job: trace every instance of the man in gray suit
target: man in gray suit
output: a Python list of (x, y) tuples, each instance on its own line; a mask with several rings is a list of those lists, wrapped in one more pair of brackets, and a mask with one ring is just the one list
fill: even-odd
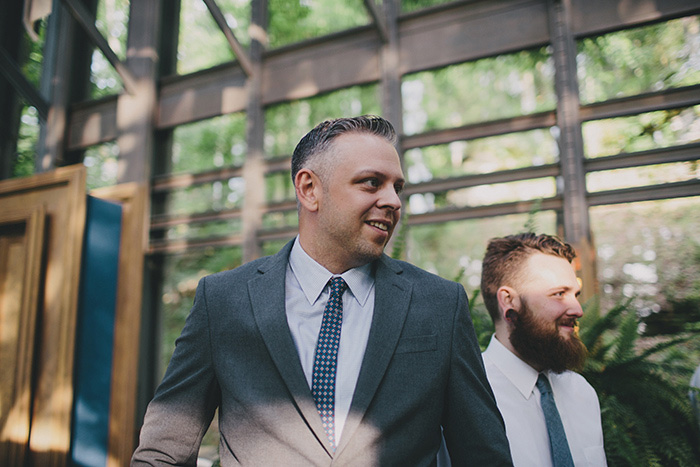
[(363, 116), (322, 122), (301, 140), (293, 154), (292, 174), (299, 206), (299, 235), (274, 256), (259, 259), (235, 269), (201, 279), (192, 308), (164, 378), (148, 408), (132, 465), (194, 465), (202, 438), (218, 407), (221, 465), (318, 466), (435, 466), (442, 428), (453, 465), (512, 465), (503, 422), (486, 378), (463, 287), (405, 263), (391, 259), (382, 253), (400, 218), (400, 194), (404, 183), (393, 126), (383, 118)]

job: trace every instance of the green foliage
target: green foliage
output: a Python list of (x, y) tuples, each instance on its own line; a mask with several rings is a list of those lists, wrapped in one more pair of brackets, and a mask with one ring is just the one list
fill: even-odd
[(405, 76), (402, 85), (402, 93), (405, 113), (404, 120), (404, 131), (409, 134), (534, 113), (554, 109), (556, 105), (553, 77), (553, 68), (549, 51), (544, 48), (487, 58)]
[(578, 43), (579, 53), (577, 57), (581, 99), (582, 103), (588, 103), (673, 87), (692, 85), (700, 82), (700, 68), (691, 64), (697, 60), (698, 50), (696, 45), (700, 32), (700, 17), (693, 16), (664, 23), (617, 32), (583, 40)]
[(268, 12), (268, 34), (269, 48), (274, 48), (365, 24), (370, 21), (362, 0), (336, 0), (332, 1), (304, 0), (269, 0)]
[(589, 350), (589, 358), (582, 373), (596, 390), (600, 399), (606, 452), (610, 466), (658, 465), (663, 466), (696, 466), (700, 461), (700, 435), (688, 396), (689, 383), (695, 364), (678, 347), (689, 341), (697, 341), (700, 333), (696, 330), (660, 340), (641, 340), (638, 330), (641, 322), (627, 300), (601, 315), (596, 301), (588, 302), (581, 324), (581, 338)]
[(299, 140), (312, 128), (319, 123), (327, 119), (368, 114), (380, 115), (381, 111), (378, 85), (366, 85), (347, 88), (310, 98), (272, 106), (268, 107), (265, 112), (265, 153), (267, 157), (290, 156)]
[[(230, 46), (202, 0), (181, 0), (180, 24), (177, 57), (177, 73), (185, 74), (208, 68), (231, 61), (235, 58)], [(227, 23), (243, 46), (248, 46), (250, 39), (248, 31), (251, 13), (250, 0), (217, 0), (217, 4), (224, 15)]]
[(401, 6), (402, 12), (411, 12), (442, 4), (449, 3), (455, 0), (401, 0)]

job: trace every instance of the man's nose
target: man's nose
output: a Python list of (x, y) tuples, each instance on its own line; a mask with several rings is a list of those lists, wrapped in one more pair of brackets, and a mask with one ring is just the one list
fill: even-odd
[(578, 299), (574, 297), (571, 304), (569, 308), (568, 314), (571, 315), (575, 316), (580, 318), (583, 314), (583, 311), (582, 306)]
[(392, 186), (388, 186), (381, 191), (381, 196), (379, 202), (379, 206), (383, 208), (389, 208), (395, 211), (400, 210), (401, 206), (401, 199), (395, 188)]

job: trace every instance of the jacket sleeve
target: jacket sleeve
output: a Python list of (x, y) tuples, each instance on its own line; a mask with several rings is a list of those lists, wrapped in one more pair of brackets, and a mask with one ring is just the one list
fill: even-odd
[(469, 312), (467, 299), (464, 289), (460, 286), (457, 300), (452, 342), (452, 352), (449, 381), (447, 389), (443, 422), (444, 435), (452, 466), (511, 466), (512, 462), (503, 420), (497, 407), (494, 395), (487, 379), (480, 350)]
[(198, 285), (194, 303), (182, 332), (176, 343), (176, 347), (164, 377), (147, 409), (140, 435), (140, 443), (132, 458), (131, 466), (154, 465), (184, 465), (195, 466), (201, 441), (210, 424), (220, 399), (220, 391), (216, 379), (212, 362), (212, 346), (206, 299), (206, 277)]

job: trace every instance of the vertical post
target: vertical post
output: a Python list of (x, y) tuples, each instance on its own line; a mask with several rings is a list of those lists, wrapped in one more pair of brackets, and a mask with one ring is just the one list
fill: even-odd
[[(403, 109), (401, 87), (400, 57), (399, 30), (398, 21), (401, 5), (400, 0), (383, 0), (384, 16), (387, 33), (387, 42), (383, 44), (381, 52), (381, 93), (382, 111), (385, 118), (391, 122), (394, 126), (399, 138), (397, 150), (399, 154), (402, 168), (404, 164), (404, 160), (401, 140), (403, 135)], [(387, 247), (386, 251), (390, 254), (399, 235), (407, 226), (402, 219)], [(402, 211), (405, 217), (406, 198), (402, 195), (401, 200), (404, 207)]]
[(402, 97), (401, 90), (401, 78), (399, 58), (399, 37), (398, 18), (400, 10), (400, 0), (384, 0), (384, 15), (386, 22), (388, 37), (388, 42), (383, 45), (381, 52), (381, 76), (382, 110), (386, 119), (391, 121), (400, 137), (403, 133)]
[[(12, 170), (16, 157), (16, 153), (22, 104), (17, 92), (13, 87), (11, 83), (4, 79), (0, 73), (0, 106), (3, 110), (0, 114), (0, 180), (10, 178), (12, 174)], [(23, 28), (22, 17), (22, 2), (10, 2), (5, 8), (3, 13), (0, 17), (0, 49), (4, 49), (15, 61), (19, 56)]]
[(243, 174), (245, 182), (245, 194), (242, 212), (243, 230), (243, 261), (247, 262), (261, 256), (262, 247), (256, 235), (262, 225), (262, 208), (265, 202), (264, 155), (264, 111), (262, 97), (262, 76), (263, 60), (262, 55), (266, 43), (267, 15), (267, 0), (252, 0), (251, 32), (250, 58), (252, 66), (252, 73), (247, 80), (247, 132), (246, 137), (248, 150), (243, 169)]
[(119, 149), (118, 172), (119, 183), (130, 182), (146, 183), (150, 180), (153, 156), (155, 123), (155, 114), (157, 106), (156, 83), (158, 67), (158, 43), (160, 24), (160, 0), (144, 0), (137, 2), (130, 2), (129, 27), (127, 49), (126, 65), (136, 80), (134, 94), (123, 93), (119, 96), (117, 104), (117, 141)]
[(577, 251), (577, 272), (583, 283), (582, 299), (585, 301), (596, 293), (596, 278), (593, 249), (591, 240), (588, 207), (586, 196), (583, 143), (579, 111), (580, 101), (577, 76), (576, 57), (577, 51), (571, 27), (571, 0), (548, 0), (550, 32), (555, 68), (555, 82), (557, 97), (557, 124), (560, 130), (559, 145), (563, 181), (564, 233), (566, 240), (574, 246)]

